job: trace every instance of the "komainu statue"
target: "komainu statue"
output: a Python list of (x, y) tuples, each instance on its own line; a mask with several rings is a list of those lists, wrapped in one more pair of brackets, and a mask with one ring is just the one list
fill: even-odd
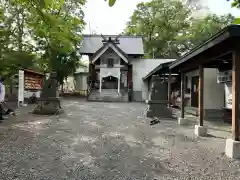
[(61, 108), (61, 104), (58, 91), (58, 87), (57, 76), (56, 72), (52, 72), (50, 75), (50, 76), (44, 83), (42, 92), (38, 101), (37, 106), (33, 111), (34, 114), (38, 114), (49, 115), (58, 114), (63, 112), (63, 109)]

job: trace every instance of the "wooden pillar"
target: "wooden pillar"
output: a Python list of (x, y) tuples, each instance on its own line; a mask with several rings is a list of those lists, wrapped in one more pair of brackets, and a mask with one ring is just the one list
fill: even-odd
[(204, 83), (204, 70), (202, 65), (200, 65), (199, 68), (199, 81), (198, 94), (199, 102), (198, 100), (198, 105), (199, 121), (199, 125), (202, 126), (203, 126), (204, 107), (203, 105), (204, 101), (203, 103), (204, 93), (203, 95), (204, 89), (203, 85)]
[(239, 141), (239, 119), (238, 121), (239, 113), (239, 93), (240, 87), (239, 89), (239, 84), (240, 76), (239, 78), (240, 72), (240, 52), (233, 52), (233, 58), (232, 63), (233, 61), (232, 74), (232, 135), (233, 140), (238, 141)]
[(170, 107), (171, 103), (171, 79), (172, 79), (171, 75), (171, 71), (169, 71), (168, 80), (168, 107)]
[(90, 83), (92, 79), (92, 65), (90, 61), (89, 66), (89, 77), (88, 75), (89, 80), (88, 78), (89, 82), (87, 83)]
[(184, 119), (184, 72), (181, 72), (181, 118)]

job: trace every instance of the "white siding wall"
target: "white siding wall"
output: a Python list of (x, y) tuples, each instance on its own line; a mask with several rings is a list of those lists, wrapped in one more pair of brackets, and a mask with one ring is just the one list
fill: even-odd
[[(140, 97), (137, 98), (137, 100), (139, 100), (143, 101), (148, 100), (148, 83), (143, 81), (142, 78), (144, 77), (151, 71), (159, 65), (159, 64), (164, 63), (171, 61), (173, 61), (173, 59), (132, 59), (131, 64), (132, 64), (133, 72), (133, 91), (136, 92), (141, 93)], [(135, 99), (136, 101), (136, 98)]]
[[(222, 84), (217, 83), (217, 69), (213, 68), (204, 68), (204, 109), (221, 109), (224, 105), (224, 85)], [(187, 87), (191, 89), (191, 78), (199, 75), (198, 70), (196, 70), (185, 74), (189, 77), (188, 78)], [(188, 105), (190, 106), (191, 101), (189, 101)]]
[(76, 79), (75, 86), (75, 90), (79, 91), (83, 90), (87, 90), (87, 79), (88, 75), (86, 74), (79, 74), (74, 77), (76, 78), (75, 81)]
[(205, 105), (205, 109), (221, 109), (224, 105), (224, 84), (217, 83), (217, 74), (218, 70), (213, 68), (208, 68), (204, 70), (205, 72), (204, 77), (205, 79), (204, 86), (207, 88), (205, 93), (204, 94), (204, 101), (207, 102), (203, 105)]
[[(70, 89), (79, 91), (82, 90), (87, 90), (87, 76), (89, 75), (85, 74), (76, 74), (75, 77), (76, 78), (75, 80), (73, 76), (69, 76), (67, 79), (67, 81), (64, 85), (66, 89)], [(77, 73), (84, 72), (88, 72), (88, 67), (79, 67), (76, 72)]]

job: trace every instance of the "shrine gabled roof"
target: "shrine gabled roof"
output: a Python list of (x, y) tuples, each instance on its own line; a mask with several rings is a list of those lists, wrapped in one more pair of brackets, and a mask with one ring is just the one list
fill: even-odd
[(115, 44), (111, 42), (107, 42), (109, 43), (105, 43), (99, 50), (98, 49), (92, 58), (92, 60), (91, 58), (92, 62), (95, 62), (103, 53), (107, 51), (107, 49), (111, 48), (116, 53), (127, 63), (128, 63), (128, 55), (123, 51)]
[[(119, 42), (120, 43), (116, 45), (126, 54), (129, 55), (144, 55), (143, 42), (143, 37), (141, 36), (123, 36), (125, 35), (118, 37)], [(101, 35), (83, 35), (83, 41), (80, 50), (80, 54), (85, 55), (91, 54), (95, 54), (103, 45), (102, 39)], [(104, 35), (108, 40), (110, 36), (113, 39), (117, 37), (117, 35)]]

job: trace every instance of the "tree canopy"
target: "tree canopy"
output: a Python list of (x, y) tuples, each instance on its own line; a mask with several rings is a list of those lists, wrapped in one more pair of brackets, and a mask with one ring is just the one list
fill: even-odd
[[(116, 0), (108, 0), (108, 5), (109, 3), (110, 8), (111, 7), (116, 3)], [(107, 0), (104, 0), (106, 1), (107, 1)]]
[[(232, 7), (234, 7), (240, 9), (240, 0), (226, 0), (232, 2)], [(233, 23), (236, 24), (240, 24), (240, 17), (237, 17)]]
[(214, 14), (210, 14), (202, 18), (196, 18), (192, 16), (191, 5), (182, 3), (182, 1), (172, 0), (151, 0), (150, 2), (142, 3), (138, 4), (136, 9), (130, 19), (124, 32), (125, 34), (132, 35), (142, 35), (144, 38), (145, 52), (148, 57), (163, 58), (174, 58), (178, 57), (183, 53), (187, 51), (193, 47), (201, 43), (209, 37), (233, 21), (234, 17), (230, 15), (218, 16)]
[[(59, 74), (58, 79), (61, 84), (64, 78), (71, 74), (75, 71), (79, 64), (80, 55), (77, 53), (81, 43), (82, 31), (85, 27), (83, 7), (87, 0), (0, 0), (0, 74), (8, 77), (11, 79), (19, 68), (29, 68), (44, 72), (48, 72), (54, 70)], [(151, 0), (150, 2), (138, 4), (126, 27), (125, 34), (138, 35), (142, 35), (145, 37), (144, 42), (146, 55), (150, 57), (162, 57), (166, 58), (173, 57), (177, 57), (194, 46), (200, 43), (218, 30), (232, 22), (233, 18), (231, 15), (219, 16), (211, 14), (204, 18), (198, 19), (192, 17), (192, 9), (197, 9), (201, 8), (197, 3), (182, 3), (182, 1), (172, 0)], [(117, 0), (106, 0), (111, 7), (115, 4)], [(239, 1), (232, 0), (233, 6), (239, 8)]]
[[(59, 82), (63, 83), (63, 77), (67, 76), (75, 71), (79, 62), (79, 55), (77, 52), (81, 42), (81, 36), (85, 23), (83, 20), (84, 14), (82, 9), (85, 2), (85, 0), (44, 0), (40, 1), (30, 0), (0, 0), (0, 26), (2, 27), (0, 31), (0, 53), (1, 69), (0, 73), (8, 76), (12, 76), (16, 73), (18, 68), (29, 68), (41, 71), (50, 71), (55, 70), (59, 75)], [(63, 66), (66, 70), (62, 70)]]

